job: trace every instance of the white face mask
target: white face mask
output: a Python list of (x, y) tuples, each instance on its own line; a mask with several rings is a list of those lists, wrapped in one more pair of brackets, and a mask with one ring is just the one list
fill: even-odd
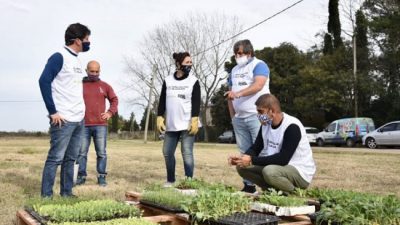
[(248, 60), (247, 56), (245, 55), (243, 56), (242, 56), (238, 58), (236, 58), (236, 62), (239, 66), (243, 66), (247, 64)]

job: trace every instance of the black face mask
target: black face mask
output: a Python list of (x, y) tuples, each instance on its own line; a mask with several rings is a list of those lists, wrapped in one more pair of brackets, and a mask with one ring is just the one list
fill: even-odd
[(181, 71), (186, 75), (184, 76), (188, 76), (191, 70), (192, 66), (190, 65), (182, 65), (181, 67)]

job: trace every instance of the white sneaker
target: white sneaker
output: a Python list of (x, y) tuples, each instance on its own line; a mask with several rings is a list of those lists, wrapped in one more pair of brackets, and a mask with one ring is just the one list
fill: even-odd
[(174, 182), (167, 182), (163, 184), (163, 187), (166, 188), (170, 188), (174, 186)]

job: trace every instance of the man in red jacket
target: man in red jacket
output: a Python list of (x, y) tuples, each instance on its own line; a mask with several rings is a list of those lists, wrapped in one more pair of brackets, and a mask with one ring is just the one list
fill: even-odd
[[(101, 186), (107, 186), (106, 177), (107, 174), (106, 169), (107, 162), (106, 145), (108, 129), (107, 130), (108, 120), (117, 113), (118, 99), (110, 85), (105, 82), (101, 81), (99, 77), (100, 73), (100, 64), (95, 61), (89, 61), (86, 71), (88, 76), (83, 78), (83, 93), (86, 110), (85, 113), (85, 127), (84, 136), (82, 142), (82, 146), (78, 158), (79, 167), (78, 174), (77, 185), (81, 185), (85, 183), (87, 174), (86, 168), (87, 162), (87, 156), (92, 136), (97, 156), (97, 161), (98, 183)], [(110, 106), (108, 110), (106, 110), (106, 103), (105, 99), (108, 99)]]

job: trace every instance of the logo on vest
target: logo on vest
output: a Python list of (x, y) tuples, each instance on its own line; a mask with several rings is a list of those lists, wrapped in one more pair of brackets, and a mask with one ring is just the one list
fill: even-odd
[(78, 67), (74, 67), (73, 69), (75, 73), (82, 73), (82, 69)]
[(247, 82), (243, 81), (242, 82), (238, 82), (238, 86), (246, 86), (247, 84)]
[(185, 99), (186, 99), (186, 96), (182, 94), (178, 94), (178, 98)]
[(249, 73), (247, 72), (243, 72), (245, 73), (240, 73), (234, 74), (234, 78), (243, 78)]

